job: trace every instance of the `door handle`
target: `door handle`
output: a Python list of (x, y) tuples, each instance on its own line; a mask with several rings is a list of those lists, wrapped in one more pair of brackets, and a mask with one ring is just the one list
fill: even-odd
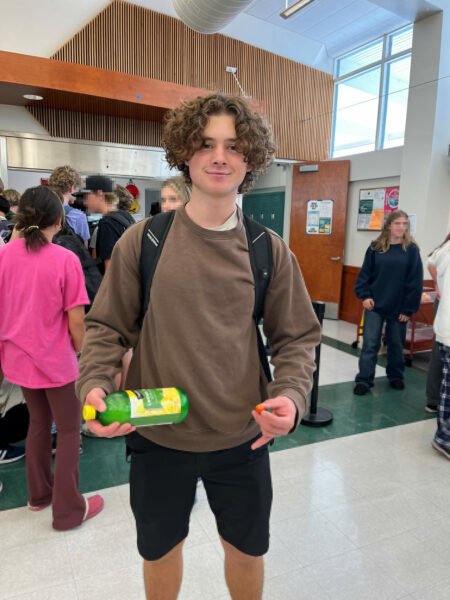
[(339, 256), (335, 257), (330, 257), (330, 260), (334, 261), (338, 261), (342, 258)]

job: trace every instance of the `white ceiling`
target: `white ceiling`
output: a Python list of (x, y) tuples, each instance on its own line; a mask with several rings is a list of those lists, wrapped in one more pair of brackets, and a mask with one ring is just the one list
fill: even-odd
[[(255, 0), (226, 27), (221, 31), (226, 35), (325, 71), (331, 72), (334, 57), (404, 25), (441, 9), (450, 11), (450, 0), (316, 0), (288, 20), (279, 17), (279, 12), (285, 8), (286, 0)], [(109, 4), (109, 0), (0, 0), (1, 25), (0, 50), (8, 51), (47, 57), (53, 53)], [(132, 0), (132, 3), (176, 17), (170, 0)], [(295, 0), (288, 0), (290, 6)]]

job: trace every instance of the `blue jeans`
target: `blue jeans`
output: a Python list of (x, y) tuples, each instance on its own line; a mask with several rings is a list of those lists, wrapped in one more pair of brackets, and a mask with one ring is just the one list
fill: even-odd
[(434, 438), (437, 444), (450, 450), (450, 347), (444, 345), (439, 342), (439, 349), (441, 353), (442, 361), (442, 369), (443, 373), (440, 397), (440, 402), (438, 406), (437, 425), (437, 430)]
[[(365, 310), (364, 315), (363, 342), (363, 346), (359, 360), (359, 372), (355, 379), (355, 383), (363, 383), (369, 387), (373, 387), (378, 350), (381, 344), (381, 339), (382, 329), (385, 318), (374, 311)], [(389, 380), (403, 380), (404, 362), (404, 356), (403, 351), (406, 335), (406, 324), (395, 320), (386, 319), (385, 339), (387, 347), (387, 362), (386, 373)]]

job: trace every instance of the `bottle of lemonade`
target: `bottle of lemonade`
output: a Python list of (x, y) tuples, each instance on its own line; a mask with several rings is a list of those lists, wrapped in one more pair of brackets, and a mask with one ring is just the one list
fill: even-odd
[(115, 422), (124, 423), (129, 423), (136, 426), (143, 426), (163, 424), (173, 424), (183, 422), (188, 412), (188, 399), (185, 393), (177, 388), (157, 388), (151, 389), (116, 391), (103, 398), (107, 408), (105, 412), (97, 412), (94, 407), (86, 404), (83, 408), (83, 419), (88, 420), (98, 419), (105, 426)]

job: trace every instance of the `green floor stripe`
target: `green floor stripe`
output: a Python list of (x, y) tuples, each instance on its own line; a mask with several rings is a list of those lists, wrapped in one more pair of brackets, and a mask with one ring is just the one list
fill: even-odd
[[(424, 412), (426, 373), (413, 368), (406, 368), (405, 373), (406, 390), (400, 391), (392, 390), (386, 377), (376, 378), (375, 387), (366, 395), (361, 397), (353, 394), (353, 381), (323, 386), (319, 387), (318, 406), (331, 411), (334, 417), (332, 423), (325, 427), (315, 428), (300, 426), (295, 433), (276, 440), (270, 451), (278, 451), (327, 440), (428, 419), (436, 417)], [(83, 494), (98, 489), (120, 485), (128, 482), (129, 466), (125, 459), (125, 447), (124, 438), (105, 439), (82, 437), (84, 451), (80, 458), (80, 489)], [(5, 487), (0, 495), (0, 511), (26, 505), (27, 497), (25, 470), (25, 460), (0, 467), (0, 479)], [(322, 342), (357, 357), (358, 352), (349, 345), (324, 336)], [(380, 356), (379, 364), (385, 363), (385, 356)]]

